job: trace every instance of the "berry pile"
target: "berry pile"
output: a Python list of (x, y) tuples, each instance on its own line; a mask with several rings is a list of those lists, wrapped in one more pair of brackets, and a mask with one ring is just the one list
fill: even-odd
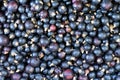
[(120, 0), (0, 0), (0, 80), (120, 80)]

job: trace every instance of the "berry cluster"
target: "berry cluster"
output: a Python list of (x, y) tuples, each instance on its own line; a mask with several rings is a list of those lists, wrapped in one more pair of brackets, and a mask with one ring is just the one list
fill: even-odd
[(0, 0), (0, 80), (120, 80), (120, 0)]

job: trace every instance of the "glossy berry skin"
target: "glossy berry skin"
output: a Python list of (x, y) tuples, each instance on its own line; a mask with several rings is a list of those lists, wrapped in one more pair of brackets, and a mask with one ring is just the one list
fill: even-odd
[(97, 56), (102, 56), (103, 53), (102, 52), (100, 48), (95, 48), (94, 50), (94, 54)]
[(84, 23), (80, 23), (78, 26), (78, 29), (81, 31), (85, 30), (85, 24)]
[(107, 36), (105, 32), (99, 32), (98, 34), (98, 38), (101, 39), (105, 39)]
[(52, 7), (57, 7), (59, 4), (60, 3), (56, 0), (52, 2)]
[(81, 53), (79, 50), (75, 49), (74, 51), (73, 49), (72, 56), (77, 57), (78, 57), (82, 54)]
[(15, 12), (17, 10), (18, 6), (18, 4), (14, 1), (10, 1), (8, 4), (8, 11), (11, 12)]
[(99, 71), (98, 70), (97, 75), (99, 78), (103, 76), (104, 74), (104, 72), (103, 71)]
[(74, 14), (70, 14), (69, 17), (70, 22), (71, 21), (75, 21), (76, 19), (76, 15)]
[(108, 74), (106, 75), (104, 75), (104, 79), (111, 80), (112, 79), (110, 75)]
[(28, 29), (32, 29), (34, 27), (33, 23), (29, 20), (25, 22), (25, 28)]
[(19, 64), (18, 66), (17, 64), (17, 69), (21, 71), (25, 70), (24, 69), (24, 64)]
[(61, 14), (65, 14), (67, 10), (67, 9), (64, 5), (60, 5), (58, 8), (59, 13)]
[(30, 64), (34, 67), (38, 66), (40, 64), (40, 60), (37, 58), (31, 58), (30, 60)]
[(91, 24), (87, 24), (86, 29), (86, 31), (90, 32), (88, 31), (93, 31), (94, 26)]
[(71, 69), (68, 69), (64, 71), (63, 74), (63, 75), (66, 80), (70, 80), (73, 79), (73, 73)]
[(94, 62), (95, 58), (93, 54), (89, 54), (87, 55), (86, 56), (86, 61), (88, 62), (92, 62), (90, 63)]
[(24, 4), (28, 1), (26, 0), (22, 1), (24, 0), (20, 0), (18, 1), (22, 4)]
[(105, 60), (109, 62), (110, 61), (112, 61), (113, 57), (112, 55), (108, 54), (105, 55)]
[(113, 13), (112, 17), (115, 21), (119, 21), (120, 19), (120, 14), (114, 13)]
[(95, 72), (90, 72), (88, 75), (89, 78), (92, 79), (90, 78), (95, 78), (96, 75)]
[(47, 46), (49, 43), (49, 39), (46, 37), (41, 37), (40, 42), (41, 46)]
[(120, 71), (119, 68), (120, 70), (120, 64), (116, 64), (115, 67), (116, 70)]

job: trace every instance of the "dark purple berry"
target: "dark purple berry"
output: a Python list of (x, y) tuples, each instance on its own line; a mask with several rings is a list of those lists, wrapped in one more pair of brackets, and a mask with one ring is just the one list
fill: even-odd
[(66, 54), (65, 52), (59, 52), (58, 55), (59, 58), (64, 58)]
[(46, 10), (42, 10), (39, 14), (41, 19), (43, 19), (47, 17), (48, 16), (48, 12)]
[(41, 46), (47, 46), (49, 43), (50, 42), (48, 38), (46, 37), (41, 37), (40, 42)]
[(118, 57), (120, 57), (120, 48), (117, 48), (115, 51), (115, 55)]
[(64, 71), (63, 74), (64, 78), (67, 80), (72, 80), (73, 78), (73, 73), (71, 69), (68, 69)]
[(20, 80), (21, 76), (19, 73), (16, 73), (12, 74), (12, 80)]
[(4, 35), (0, 35), (0, 45), (3, 46), (7, 46), (9, 42), (9, 41), (8, 37)]
[(11, 12), (15, 12), (17, 10), (18, 6), (18, 5), (15, 1), (11, 1), (9, 2), (7, 8), (8, 6), (8, 11)]
[(49, 45), (49, 49), (54, 52), (55, 51), (57, 51), (59, 47), (60, 46), (56, 43), (52, 43)]
[(25, 68), (25, 72), (29, 73), (33, 73), (34, 69), (31, 65), (27, 65)]
[(87, 76), (81, 75), (80, 75), (78, 79), (79, 80), (88, 80)]
[(33, 29), (34, 27), (33, 23), (31, 23), (33, 22), (29, 20), (25, 22), (25, 28), (28, 29)]
[(39, 66), (40, 62), (39, 58), (31, 58), (30, 61), (30, 65), (34, 67)]
[(82, 8), (82, 3), (78, 1), (73, 3), (73, 8), (78, 11), (80, 11)]
[(109, 10), (112, 6), (112, 4), (110, 0), (103, 0), (101, 4), (102, 8), (107, 9), (105, 10)]

